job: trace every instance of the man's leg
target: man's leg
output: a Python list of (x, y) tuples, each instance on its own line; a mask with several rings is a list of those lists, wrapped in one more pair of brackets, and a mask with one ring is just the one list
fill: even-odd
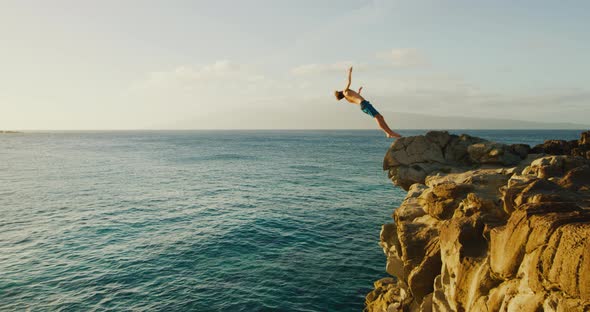
[(385, 121), (382, 115), (379, 114), (375, 116), (375, 119), (379, 126), (387, 135), (387, 137), (392, 138), (399, 138), (402, 136), (397, 133), (391, 130)]

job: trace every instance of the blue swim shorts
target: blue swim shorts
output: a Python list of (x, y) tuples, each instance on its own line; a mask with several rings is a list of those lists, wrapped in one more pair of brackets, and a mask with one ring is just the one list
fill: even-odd
[(374, 118), (375, 116), (379, 115), (379, 112), (367, 101), (365, 100), (360, 103), (360, 107), (363, 112)]

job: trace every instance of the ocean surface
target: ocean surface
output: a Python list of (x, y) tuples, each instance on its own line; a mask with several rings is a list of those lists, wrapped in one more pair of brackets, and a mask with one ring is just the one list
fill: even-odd
[[(382, 169), (382, 159), (391, 142), (377, 131), (148, 131), (142, 132), (53, 132), (0, 135), (0, 311), (104, 311), (360, 311), (374, 281), (385, 276), (385, 256), (378, 244), (381, 223), (390, 222), (393, 209), (399, 205), (406, 193), (391, 185)], [(536, 144), (550, 138), (577, 139), (580, 131), (483, 131), (463, 131), (498, 142)], [(426, 131), (399, 131), (404, 135), (422, 134)]]

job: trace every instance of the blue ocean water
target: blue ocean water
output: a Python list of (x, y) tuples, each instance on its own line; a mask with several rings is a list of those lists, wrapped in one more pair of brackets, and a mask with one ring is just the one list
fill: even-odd
[[(383, 157), (391, 141), (376, 131), (161, 131), (157, 132), (93, 132), (29, 133), (0, 136), (0, 310), (64, 311), (121, 310), (149, 311), (360, 311), (374, 281), (385, 276), (385, 258), (378, 243), (381, 224), (391, 221), (391, 212), (403, 199), (405, 192), (392, 186), (381, 169)], [(499, 142), (536, 144), (550, 138), (576, 139), (581, 131), (481, 130), (464, 132)], [(420, 134), (426, 131), (399, 131), (404, 135)]]

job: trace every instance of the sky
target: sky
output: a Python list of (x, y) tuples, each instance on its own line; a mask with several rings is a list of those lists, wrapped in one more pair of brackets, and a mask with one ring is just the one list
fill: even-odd
[[(347, 0), (157, 1), (141, 0), (64, 1), (0, 0), (0, 129), (325, 129), (350, 129), (374, 127), (373, 121), (354, 105), (334, 100), (333, 91), (345, 87), (345, 67), (354, 65), (353, 88), (363, 87), (363, 95), (387, 118), (394, 118), (396, 113), (520, 120), (539, 122), (590, 124), (590, 1), (519, 1), (427, 0), (423, 1)], [(421, 128), (428, 128), (418, 119), (414, 122)]]

